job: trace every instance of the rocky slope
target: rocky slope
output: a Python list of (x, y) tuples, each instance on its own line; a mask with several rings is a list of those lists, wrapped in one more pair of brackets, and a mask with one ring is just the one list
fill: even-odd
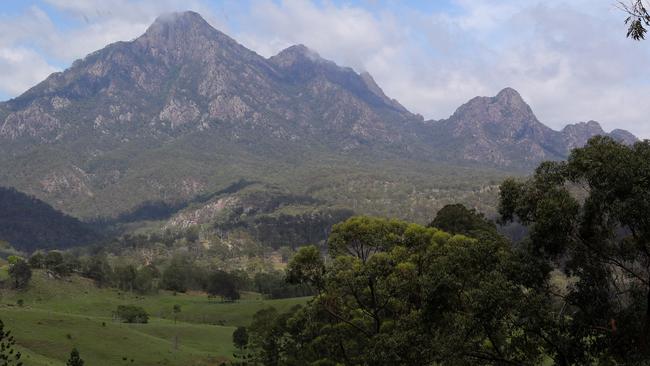
[(518, 92), (511, 88), (505, 88), (493, 97), (476, 97), (460, 107), (448, 119), (439, 121), (434, 124), (436, 134), (432, 137), (436, 143), (438, 155), (450, 160), (490, 164), (503, 167), (533, 167), (541, 161), (564, 159), (573, 148), (584, 146), (589, 138), (598, 135), (607, 135), (626, 143), (633, 143), (638, 139), (628, 131), (614, 130), (608, 135), (596, 121), (567, 125), (562, 131), (555, 131), (540, 122)]
[(370, 78), (322, 59), (304, 46), (294, 46), (267, 60), (242, 46), (224, 34), (214, 29), (196, 13), (186, 12), (159, 18), (144, 34), (131, 42), (118, 42), (77, 61), (66, 71), (55, 74), (4, 106), (6, 116), (0, 130), (0, 136), (6, 139), (50, 143), (90, 137), (110, 144), (143, 137), (163, 139), (191, 132), (217, 128), (233, 139), (243, 139), (246, 132), (253, 129), (279, 139), (291, 141), (302, 139), (328, 137), (330, 142), (353, 145), (365, 141), (395, 142), (401, 138), (391, 123), (415, 117), (396, 102), (387, 98)]
[[(303, 45), (293, 46), (270, 58), (264, 58), (209, 25), (198, 13), (186, 12), (159, 17), (143, 35), (130, 42), (117, 42), (74, 62), (68, 70), (54, 74), (15, 99), (0, 104), (0, 184), (16, 187), (78, 217), (116, 216), (146, 207), (176, 207), (242, 179), (268, 182), (287, 187), (301, 194), (321, 189), (324, 180), (336, 185), (332, 177), (344, 177), (351, 171), (367, 174), (360, 180), (371, 186), (382, 184), (374, 174), (379, 169), (396, 172), (405, 179), (420, 171), (452, 171), (436, 167), (441, 164), (489, 167), (508, 170), (528, 170), (544, 159), (563, 159), (571, 148), (583, 144), (590, 135), (604, 133), (592, 123), (580, 124), (555, 132), (541, 123), (516, 91), (507, 87), (495, 97), (477, 97), (460, 107), (448, 120), (426, 121), (384, 94), (371, 75), (334, 64)], [(612, 136), (630, 143), (635, 138), (625, 131), (612, 131)], [(465, 172), (465, 177), (492, 174)], [(481, 190), (480, 183), (471, 190)]]

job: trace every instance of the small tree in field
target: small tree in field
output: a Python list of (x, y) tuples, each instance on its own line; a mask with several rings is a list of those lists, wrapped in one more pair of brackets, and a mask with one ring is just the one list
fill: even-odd
[(21, 353), (16, 351), (14, 348), (15, 346), (15, 340), (10, 331), (5, 331), (3, 322), (0, 319), (0, 365), (5, 366), (21, 366), (24, 364), (20, 361), (21, 357)]
[(84, 362), (80, 357), (78, 350), (75, 348), (73, 348), (70, 354), (70, 358), (68, 360), (66, 364), (66, 366), (83, 366)]
[(173, 307), (174, 321), (176, 323), (178, 315), (181, 311), (181, 306), (179, 304), (175, 304)]
[(17, 289), (21, 289), (26, 288), (32, 276), (32, 272), (29, 266), (25, 261), (21, 259), (16, 262), (16, 263), (11, 265), (9, 269), (9, 274), (13, 283), (13, 287)]

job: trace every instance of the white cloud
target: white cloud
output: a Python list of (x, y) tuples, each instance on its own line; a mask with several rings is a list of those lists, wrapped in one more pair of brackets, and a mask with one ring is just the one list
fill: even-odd
[(248, 3), (225, 1), (217, 5), (206, 0), (113, 1), (93, 0), (46, 0), (48, 4), (80, 24), (69, 29), (58, 28), (38, 6), (15, 19), (0, 19), (0, 68), (13, 70), (13, 76), (0, 79), (0, 91), (15, 95), (54, 69), (51, 59), (66, 64), (111, 42), (131, 39), (142, 33), (157, 15), (170, 11), (191, 9), (200, 12), (213, 25), (264, 56), (269, 56), (292, 44), (302, 43), (339, 64), (369, 71), (388, 95), (397, 99), (408, 108), (429, 118), (446, 118), (462, 103), (477, 95), (493, 95), (506, 86), (513, 86), (529, 102), (541, 121), (557, 129), (568, 123), (591, 119), (601, 121), (606, 129), (625, 128), (643, 137), (650, 137), (650, 104), (644, 100), (650, 90), (650, 73), (646, 67), (650, 60), (650, 42), (632, 42), (624, 37), (623, 15), (609, 1), (577, 0), (453, 0), (454, 11), (423, 12), (410, 7), (406, 2), (397, 2), (387, 9), (378, 3), (370, 6), (324, 2), (259, 0)]
[(0, 50), (0, 69), (3, 70), (3, 75), (0, 79), (0, 90), (12, 95), (17, 95), (32, 86), (41, 81), (51, 73), (58, 70), (44, 62), (40, 56), (32, 50), (24, 48), (12, 48), (2, 47)]

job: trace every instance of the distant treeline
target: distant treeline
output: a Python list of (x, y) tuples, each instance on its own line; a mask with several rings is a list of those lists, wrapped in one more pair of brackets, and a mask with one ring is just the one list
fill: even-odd
[[(78, 256), (70, 252), (52, 251), (46, 252), (38, 251), (25, 259), (13, 255), (11, 266), (16, 266), (17, 263), (25, 263), (31, 269), (45, 270), (53, 277), (61, 278), (75, 274), (94, 280), (98, 287), (114, 287), (124, 291), (130, 291), (142, 294), (150, 294), (162, 290), (178, 292), (197, 291), (205, 291), (208, 295), (220, 297), (225, 301), (239, 300), (241, 291), (257, 292), (269, 298), (287, 298), (313, 295), (314, 291), (309, 285), (288, 283), (285, 279), (285, 274), (281, 271), (260, 272), (251, 274), (243, 270), (234, 270), (228, 271), (207, 266), (193, 261), (191, 257), (181, 255), (173, 257), (165, 266), (124, 264), (114, 259), (111, 262), (106, 254), (102, 254)], [(20, 287), (27, 287), (29, 282), (24, 282)]]

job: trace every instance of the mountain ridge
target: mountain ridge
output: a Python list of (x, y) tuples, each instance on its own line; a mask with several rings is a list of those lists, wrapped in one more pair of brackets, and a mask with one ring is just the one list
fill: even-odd
[[(425, 120), (385, 94), (369, 73), (339, 66), (303, 45), (294, 45), (266, 59), (209, 25), (198, 13), (186, 12), (159, 17), (142, 35), (131, 41), (113, 43), (73, 63), (69, 69), (53, 74), (18, 97), (0, 104), (0, 184), (12, 186), (42, 199), (65, 212), (84, 217), (115, 215), (134, 209), (143, 202), (182, 202), (243, 179), (258, 180), (281, 171), (277, 184), (295, 184), (296, 177), (325, 163), (324, 171), (346, 170), (348, 166), (359, 168), (381, 166), (385, 160), (404, 166), (440, 165), (481, 166), (506, 171), (528, 171), (540, 161), (562, 159), (593, 130), (571, 127), (572, 135), (551, 129), (539, 121), (517, 91), (506, 87), (494, 97), (476, 97), (464, 104), (446, 120)], [(632, 140), (627, 131), (611, 131), (614, 138)], [(301, 191), (319, 183), (310, 181), (295, 186)]]

